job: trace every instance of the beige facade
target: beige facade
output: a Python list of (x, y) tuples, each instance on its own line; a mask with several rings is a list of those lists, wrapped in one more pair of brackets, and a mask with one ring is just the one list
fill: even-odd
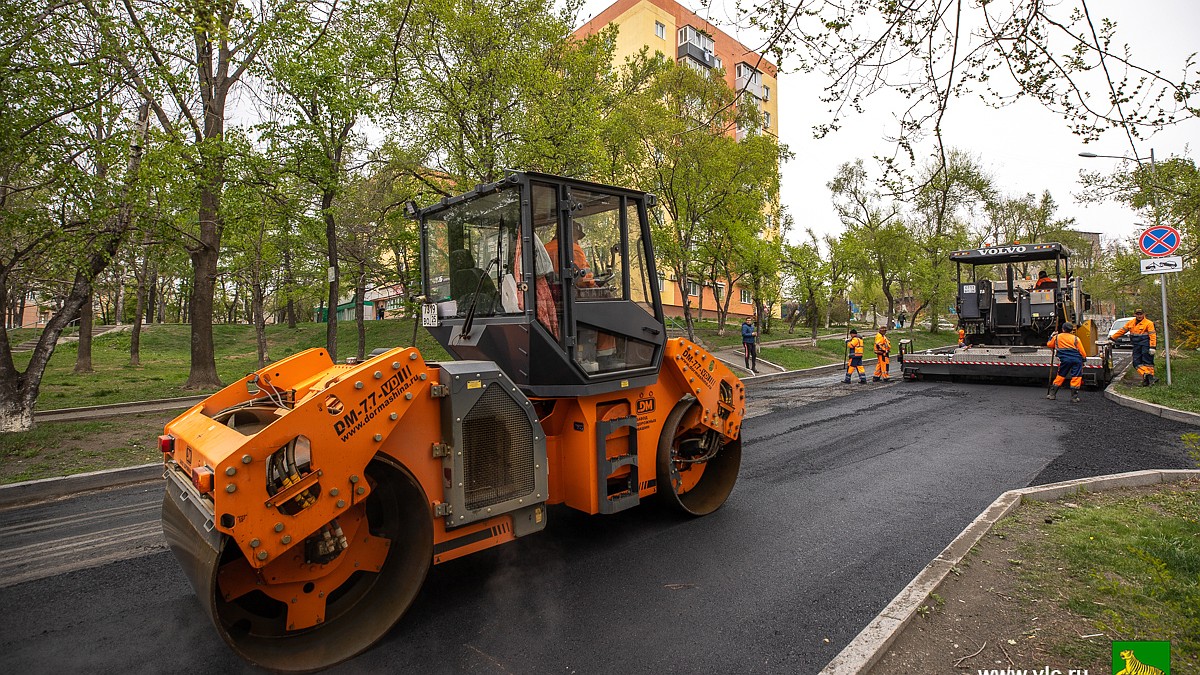
[[(779, 126), (776, 65), (731, 37), (719, 28), (673, 0), (619, 0), (579, 27), (575, 34), (582, 37), (593, 34), (612, 24), (619, 28), (614, 53), (614, 63), (620, 63), (645, 48), (696, 68), (723, 68), (726, 82), (732, 89), (750, 94), (764, 117), (763, 131), (778, 138)], [(671, 279), (667, 273), (659, 281), (664, 310), (668, 316), (680, 316), (685, 301), (708, 316), (714, 316), (719, 297), (723, 304), (727, 284), (719, 284), (717, 288)], [(754, 315), (754, 305), (747, 289), (734, 285), (729, 305), (730, 314), (738, 317)], [(778, 235), (772, 218), (771, 234)]]
[(694, 12), (672, 0), (619, 0), (584, 24), (575, 33), (582, 37), (598, 32), (611, 23), (619, 28), (613, 61), (619, 63), (648, 46), (652, 52), (661, 52), (667, 57), (699, 67), (724, 69), (726, 82), (733, 89), (751, 94), (765, 118), (764, 130), (778, 138), (779, 128), (777, 93), (778, 67), (761, 55), (751, 50)]

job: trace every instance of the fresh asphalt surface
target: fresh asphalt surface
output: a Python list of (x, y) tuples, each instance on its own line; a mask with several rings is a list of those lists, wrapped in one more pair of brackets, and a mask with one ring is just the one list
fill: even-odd
[[(1081, 404), (1046, 400), (1038, 387), (940, 383), (842, 384), (836, 376), (757, 385), (752, 391), (739, 482), (725, 507), (707, 518), (684, 519), (648, 504), (611, 516), (587, 516), (562, 508), (551, 509), (547, 531), (433, 569), (416, 604), (379, 645), (332, 672), (495, 673), (816, 673), (990, 502), (1007, 489), (1135, 469), (1191, 467), (1179, 436), (1196, 429), (1121, 407), (1089, 391)], [(161, 484), (142, 484), (0, 513), (0, 671), (9, 672), (113, 671), (215, 673), (252, 671), (219, 640), (157, 530)]]

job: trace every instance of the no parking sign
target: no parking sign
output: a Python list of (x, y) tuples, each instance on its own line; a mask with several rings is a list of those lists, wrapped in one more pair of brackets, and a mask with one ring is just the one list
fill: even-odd
[(1180, 244), (1180, 232), (1173, 227), (1162, 225), (1156, 225), (1145, 230), (1139, 237), (1139, 246), (1144, 254), (1154, 257), (1168, 256), (1175, 252)]

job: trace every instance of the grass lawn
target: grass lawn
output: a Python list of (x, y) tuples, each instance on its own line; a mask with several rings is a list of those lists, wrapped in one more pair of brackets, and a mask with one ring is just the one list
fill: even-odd
[[(37, 404), (37, 410), (45, 410), (179, 397), (202, 393), (183, 389), (190, 365), (190, 325), (163, 324), (144, 327), (141, 339), (141, 366), (129, 366), (130, 332), (117, 332), (99, 336), (93, 342), (93, 373), (78, 375), (72, 373), (77, 355), (77, 343), (66, 343), (57, 347), (43, 378)], [(257, 365), (253, 327), (245, 325), (215, 325), (213, 329), (218, 374), (226, 384), (254, 370)], [(323, 347), (325, 343), (325, 323), (301, 323), (293, 330), (281, 325), (267, 326), (268, 352), (276, 360), (312, 347)], [(409, 346), (412, 337), (412, 322), (405, 319), (366, 321), (366, 352), (381, 347)], [(339, 355), (354, 355), (357, 348), (357, 334), (353, 322), (339, 322)], [(443, 360), (448, 356), (423, 328), (418, 333), (418, 346), (428, 360)], [(22, 369), (28, 364), (29, 353), (14, 354), (17, 366)]]
[[(1044, 600), (1090, 621), (1095, 630), (1126, 640), (1171, 640), (1172, 672), (1187, 673), (1200, 672), (1200, 502), (1195, 481), (1133, 496), (1118, 492), (1084, 495), (1047, 506), (1046, 511), (1026, 520), (1024, 527), (1036, 527), (1043, 536), (1025, 544), (1019, 563), (1023, 577)], [(1107, 657), (1108, 642), (1075, 641), (1059, 648), (1074, 656), (1073, 650), (1097, 650), (1099, 654), (1076, 654), (1081, 657)], [(996, 528), (1001, 536), (1007, 528), (1019, 526), (1018, 521), (1003, 521)]]
[[(760, 349), (760, 358), (785, 367), (791, 370), (802, 369), (843, 362), (845, 353), (844, 341), (840, 340), (821, 340), (816, 347), (798, 345), (780, 346), (776, 347), (764, 346)], [(907, 330), (901, 331), (892, 330), (888, 332), (893, 346), (892, 355), (894, 360), (898, 353), (900, 339), (913, 339), (913, 347), (916, 351), (949, 345), (956, 342), (956, 336), (948, 331), (932, 334), (926, 331), (916, 330), (910, 334)], [(867, 338), (864, 347), (864, 359), (873, 358), (871, 338)]]
[(177, 412), (135, 414), (111, 419), (74, 422), (41, 422), (30, 432), (0, 434), (0, 483), (9, 483), (159, 462), (163, 459), (156, 446), (156, 439), (163, 427)]
[(1200, 413), (1200, 352), (1174, 352), (1171, 359), (1172, 383), (1171, 387), (1166, 387), (1166, 369), (1165, 358), (1160, 351), (1155, 357), (1155, 366), (1159, 384), (1152, 387), (1141, 387), (1139, 378), (1135, 369), (1131, 367), (1116, 388), (1119, 393), (1150, 402), (1180, 410)]

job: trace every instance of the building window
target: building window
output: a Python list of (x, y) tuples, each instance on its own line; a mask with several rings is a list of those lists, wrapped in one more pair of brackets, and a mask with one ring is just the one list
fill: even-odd
[(719, 303), (723, 299), (725, 292), (726, 284), (722, 282), (717, 282), (714, 292), (715, 298)]
[(763, 89), (764, 94), (763, 101), (770, 100), (770, 90), (769, 86), (765, 85), (764, 84)]
[(666, 283), (665, 276), (661, 275), (658, 278), (658, 288), (659, 292), (665, 291)]
[(764, 112), (764, 129), (770, 129), (771, 125), (771, 116), (769, 112)]
[(665, 39), (665, 26), (663, 23), (656, 21), (655, 24), (655, 33), (657, 37), (661, 39)]
[(753, 301), (750, 290), (742, 288), (744, 289), (740, 289), (740, 300), (742, 304), (752, 304)]
[(700, 285), (695, 282), (689, 280), (687, 283), (688, 292), (688, 296), (699, 297), (701, 293), (701, 289)]

